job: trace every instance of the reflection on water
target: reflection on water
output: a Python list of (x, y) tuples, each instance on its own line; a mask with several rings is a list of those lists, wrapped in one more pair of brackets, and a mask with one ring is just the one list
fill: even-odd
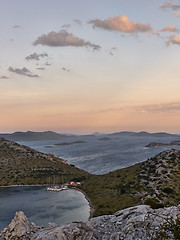
[(87, 201), (82, 193), (75, 190), (71, 189), (67, 191), (53, 192), (46, 191), (46, 187), (11, 187), (7, 188), (0, 188), (0, 231), (5, 227), (7, 227), (11, 220), (15, 215), (16, 211), (23, 211), (30, 221), (36, 222), (35, 224), (44, 226), (51, 222), (52, 223), (62, 224), (75, 221), (86, 221), (89, 216), (89, 206)]

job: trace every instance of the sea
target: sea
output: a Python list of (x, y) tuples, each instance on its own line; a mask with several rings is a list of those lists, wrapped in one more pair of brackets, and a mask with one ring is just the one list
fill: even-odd
[[(38, 141), (21, 141), (17, 143), (28, 146), (34, 149), (44, 153), (51, 153), (56, 155), (66, 160), (68, 164), (72, 164), (79, 168), (87, 171), (93, 174), (101, 175), (118, 169), (127, 167), (146, 160), (167, 149), (171, 149), (172, 146), (168, 147), (148, 148), (147, 145), (152, 142), (169, 143), (172, 141), (180, 141), (180, 137), (175, 136), (163, 137), (155, 137), (151, 136), (147, 137), (139, 136), (123, 136), (117, 134), (113, 135), (95, 135), (81, 136), (69, 137), (65, 139), (60, 140)], [(178, 146), (172, 148), (180, 149), (180, 146), (176, 147)]]
[[(180, 137), (176, 136), (155, 137), (153, 136), (122, 136), (117, 134), (105, 136), (97, 134), (99, 135), (75, 136), (68, 137), (60, 140), (36, 141), (18, 141), (19, 144), (25, 145), (44, 153), (52, 153), (67, 161), (67, 164), (72, 164), (93, 174), (97, 174), (101, 175), (115, 170), (127, 167), (146, 160), (167, 149), (171, 149), (173, 146), (167, 147), (149, 148), (145, 146), (152, 142), (169, 143), (172, 141), (180, 141)], [(76, 190), (72, 190), (57, 192), (47, 192), (45, 187), (10, 187), (8, 188), (0, 188), (0, 230), (1, 230), (8, 225), (15, 214), (15, 212), (20, 210), (24, 211), (30, 221), (34, 222), (38, 225), (46, 225), (50, 222), (58, 224), (63, 224), (75, 221), (84, 221), (88, 220), (90, 212), (89, 204), (82, 193)], [(175, 149), (180, 149), (180, 146), (176, 146)]]

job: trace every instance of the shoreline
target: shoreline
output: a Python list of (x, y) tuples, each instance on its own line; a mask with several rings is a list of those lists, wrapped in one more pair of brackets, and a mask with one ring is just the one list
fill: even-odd
[(88, 220), (90, 220), (93, 216), (95, 209), (90, 198), (88, 197), (87, 193), (82, 190), (82, 189), (74, 187), (69, 188), (72, 189), (74, 189), (82, 193), (85, 197), (85, 198), (88, 202), (90, 209), (90, 215)]
[[(90, 198), (88, 197), (87, 193), (82, 190), (79, 188), (74, 187), (70, 187), (69, 189), (73, 189), (78, 191), (82, 193), (83, 194), (85, 198), (88, 202), (90, 209), (90, 215), (88, 219), (88, 220), (92, 218), (94, 213), (95, 209)], [(38, 185), (38, 184), (36, 185), (12, 185), (4, 186), (0, 186), (0, 188), (4, 188), (8, 187), (6, 188), (10, 187), (8, 188), (13, 187), (47, 187), (47, 184), (43, 185)]]
[(37, 185), (39, 184), (35, 185), (10, 185), (4, 186), (0, 186), (0, 188), (11, 187), (34, 187), (38, 186), (40, 187), (43, 186), (41, 187), (45, 186), (43, 187), (47, 186), (47, 184), (43, 185), (39, 185), (41, 184)]

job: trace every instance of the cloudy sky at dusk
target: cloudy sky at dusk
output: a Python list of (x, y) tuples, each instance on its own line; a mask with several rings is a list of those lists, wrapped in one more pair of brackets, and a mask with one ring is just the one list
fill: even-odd
[(174, 0), (111, 0), (33, 0), (29, 1), (19, 0), (0, 0), (0, 28), (1, 32), (0, 43), (0, 132), (25, 131), (29, 130), (38, 131), (51, 130), (59, 132), (87, 133), (96, 132), (113, 132), (126, 130), (133, 131), (163, 131), (180, 133), (180, 0)]

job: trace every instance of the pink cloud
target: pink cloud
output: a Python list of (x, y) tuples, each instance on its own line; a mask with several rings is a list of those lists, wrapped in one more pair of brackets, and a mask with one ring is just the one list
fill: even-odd
[(67, 46), (82, 47), (92, 47), (94, 51), (95, 50), (100, 50), (101, 47), (98, 45), (90, 43), (92, 42), (86, 41), (75, 36), (71, 33), (69, 33), (65, 30), (61, 30), (60, 32), (53, 32), (55, 31), (50, 32), (46, 35), (47, 34), (44, 34), (37, 38), (37, 40), (32, 44), (35, 45), (39, 45), (37, 44), (44, 45), (45, 45), (53, 47), (63, 47)]
[(180, 12), (173, 12), (173, 16), (177, 17), (178, 19), (180, 16)]
[(167, 26), (160, 30), (160, 32), (175, 32), (176, 31), (176, 27), (173, 25), (167, 25)]
[(168, 46), (170, 44), (175, 44), (180, 45), (180, 35), (174, 34), (170, 36), (168, 41), (167, 42)]
[(180, 4), (174, 4), (170, 1), (168, 2), (167, 2), (159, 7), (159, 8), (164, 9), (169, 9), (176, 10), (180, 9)]
[(111, 108), (101, 110), (100, 112), (122, 112), (126, 111), (135, 113), (156, 113), (169, 112), (180, 111), (180, 102), (171, 102), (167, 103), (163, 103), (149, 104), (144, 105), (126, 106), (118, 108), (117, 108), (109, 107)]
[(135, 23), (137, 22), (131, 21), (129, 20), (128, 16), (121, 14), (123, 15), (112, 17), (107, 18), (109, 19), (103, 20), (98, 19), (92, 20), (91, 19), (88, 23), (93, 25), (93, 27), (102, 28), (106, 30), (113, 31), (117, 31), (127, 33), (136, 33), (141, 32), (143, 33), (152, 32), (153, 30), (149, 24)]

